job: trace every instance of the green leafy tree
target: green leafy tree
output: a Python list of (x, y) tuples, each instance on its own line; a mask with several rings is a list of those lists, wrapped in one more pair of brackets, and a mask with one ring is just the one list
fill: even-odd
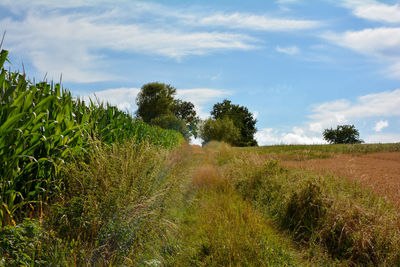
[[(154, 82), (143, 85), (137, 97), (136, 102), (138, 107), (137, 116), (143, 119), (147, 123), (160, 126), (165, 129), (172, 129), (182, 133), (187, 140), (190, 135), (192, 135), (197, 138), (199, 119), (196, 115), (193, 103), (187, 101), (183, 101), (179, 99), (175, 99), (176, 89), (170, 85), (163, 84), (163, 83)], [(183, 123), (184, 127), (181, 124)]]
[(359, 138), (359, 132), (355, 127), (354, 125), (338, 125), (336, 129), (325, 129), (323, 133), (323, 136), (326, 141), (332, 144), (352, 144), (361, 143), (364, 141)]
[(173, 114), (179, 119), (180, 119), (186, 122), (186, 125), (189, 132), (195, 137), (197, 137), (198, 133), (198, 125), (200, 120), (197, 116), (193, 103), (187, 101), (183, 101), (179, 99), (175, 99), (173, 104), (172, 109)]
[(184, 120), (179, 118), (172, 114), (168, 114), (166, 115), (162, 115), (155, 118), (151, 120), (150, 124), (158, 126), (164, 129), (171, 129), (176, 131), (182, 134), (185, 139), (187, 139), (191, 136)]
[(230, 144), (234, 145), (239, 140), (240, 136), (240, 130), (236, 127), (231, 119), (226, 117), (219, 119), (212, 119), (212, 118), (205, 120), (200, 130), (200, 136), (203, 140), (204, 143), (206, 143), (213, 140), (218, 141), (223, 141)]
[(257, 121), (253, 116), (253, 115), (246, 107), (233, 104), (228, 100), (223, 100), (223, 102), (215, 104), (211, 113), (212, 117), (216, 120), (218, 119), (222, 119), (226, 117), (230, 119), (233, 123), (236, 128), (239, 129), (240, 137), (231, 145), (240, 146), (257, 146), (257, 141), (253, 138), (257, 130), (255, 126)]
[(173, 107), (174, 101), (174, 97), (176, 94), (176, 89), (170, 85), (163, 84), (163, 83), (154, 82), (143, 85), (136, 99), (136, 103), (138, 107), (137, 114), (144, 121), (148, 123), (153, 119), (160, 116), (170, 114)]

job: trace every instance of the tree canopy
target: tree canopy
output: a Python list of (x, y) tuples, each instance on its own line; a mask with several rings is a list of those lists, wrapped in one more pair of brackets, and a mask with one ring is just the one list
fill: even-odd
[(355, 127), (354, 125), (338, 125), (336, 129), (325, 129), (323, 133), (323, 136), (326, 141), (332, 144), (352, 144), (361, 143), (364, 141), (359, 138), (359, 132)]
[(176, 95), (176, 89), (170, 85), (163, 84), (163, 83), (154, 82), (152, 83), (148, 83), (142, 86), (140, 91), (136, 99), (136, 103), (138, 107), (137, 114), (145, 122), (149, 123), (153, 119), (162, 115), (166, 115), (171, 112), (174, 100), (174, 96)]
[(254, 139), (254, 135), (257, 130), (255, 126), (257, 121), (253, 116), (253, 113), (249, 112), (247, 108), (243, 106), (232, 104), (230, 100), (225, 99), (220, 103), (215, 104), (211, 113), (212, 117), (216, 120), (221, 119), (228, 118), (232, 121), (234, 125), (239, 131), (239, 137), (231, 144), (237, 146), (256, 146), (257, 144), (256, 140)]
[(215, 120), (210, 118), (205, 121), (202, 125), (200, 133), (200, 137), (202, 138), (204, 143), (206, 143), (212, 140), (218, 141), (222, 141), (233, 145), (237, 142), (240, 137), (240, 132), (238, 128), (236, 128), (232, 120), (227, 117), (223, 117), (225, 118)]
[(159, 126), (166, 129), (172, 129), (182, 133), (187, 140), (191, 134), (197, 137), (199, 119), (197, 116), (193, 103), (187, 101), (183, 101), (179, 99), (175, 99), (176, 93), (176, 89), (170, 85), (162, 83), (154, 82), (143, 85), (136, 99), (136, 103), (138, 107), (137, 116), (147, 123)]

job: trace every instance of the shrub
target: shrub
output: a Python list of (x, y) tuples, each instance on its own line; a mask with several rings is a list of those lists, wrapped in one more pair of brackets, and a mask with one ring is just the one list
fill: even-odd
[(0, 229), (0, 265), (15, 266), (31, 266), (55, 264), (67, 265), (65, 257), (69, 250), (61, 245), (61, 241), (57, 239), (43, 229), (36, 220), (30, 219), (25, 219), (23, 222), (15, 226), (6, 226)]
[(201, 128), (200, 132), (200, 136), (203, 140), (205, 144), (213, 140), (216, 141), (222, 141), (230, 144), (234, 144), (238, 139), (240, 137), (240, 133), (238, 128), (236, 128), (232, 120), (227, 117), (221, 119), (209, 119), (205, 121)]

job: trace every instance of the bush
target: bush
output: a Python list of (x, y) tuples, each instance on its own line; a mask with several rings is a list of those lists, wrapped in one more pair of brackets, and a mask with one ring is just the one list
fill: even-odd
[(200, 136), (203, 140), (205, 144), (213, 140), (216, 141), (222, 141), (230, 144), (234, 144), (240, 137), (240, 133), (238, 128), (236, 128), (232, 120), (227, 117), (221, 119), (209, 119), (205, 121), (201, 128), (200, 132)]
[(173, 130), (182, 134), (186, 140), (190, 137), (190, 132), (189, 132), (187, 127), (185, 121), (182, 119), (177, 118), (175, 115), (170, 114), (168, 115), (163, 115), (155, 118), (151, 120), (150, 124), (153, 125), (158, 126), (164, 129), (168, 129)]
[(57, 239), (40, 227), (38, 221), (31, 219), (25, 219), (22, 223), (15, 226), (6, 226), (0, 229), (0, 266), (31, 266), (55, 264), (58, 265), (68, 265), (65, 261), (65, 255), (69, 251), (61, 246), (61, 241)]

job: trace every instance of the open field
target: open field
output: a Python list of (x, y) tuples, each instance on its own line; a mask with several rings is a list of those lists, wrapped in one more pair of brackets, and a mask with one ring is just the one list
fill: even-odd
[(336, 154), (330, 158), (322, 159), (313, 159), (301, 161), (285, 160), (281, 161), (282, 166), (293, 168), (300, 168), (318, 172), (323, 174), (330, 173), (336, 175), (342, 176), (353, 181), (355, 181), (377, 193), (382, 196), (386, 197), (400, 205), (400, 152), (377, 152), (379, 153), (363, 154)]
[(344, 144), (322, 145), (278, 145), (270, 146), (252, 147), (236, 148), (241, 151), (255, 153), (262, 155), (268, 155), (268, 157), (281, 160), (294, 160), (298, 161), (317, 158), (328, 158), (333, 156), (338, 153), (343, 154), (369, 153), (384, 152), (400, 152), (400, 143), (394, 143), (390, 144)]

